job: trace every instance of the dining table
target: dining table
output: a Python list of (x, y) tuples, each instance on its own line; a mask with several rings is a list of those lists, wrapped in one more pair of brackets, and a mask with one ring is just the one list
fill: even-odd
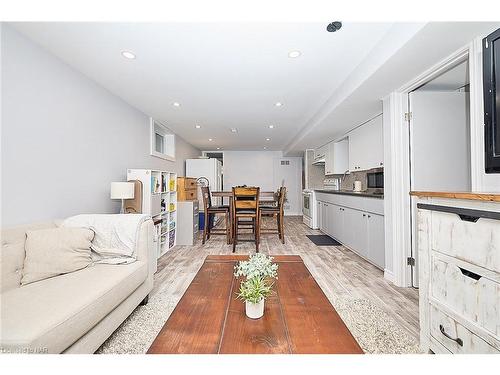
[[(229, 211), (231, 226), (231, 238), (230, 242), (232, 243), (232, 239), (234, 231), (232, 217), (232, 199), (233, 195), (232, 191), (212, 191), (211, 194), (213, 198), (221, 198), (222, 202), (221, 204), (224, 204), (224, 198), (228, 198)], [(271, 204), (274, 205), (278, 202), (278, 197), (277, 192), (271, 191), (261, 191), (259, 194), (259, 199), (260, 205), (267, 205)]]
[[(259, 200), (262, 202), (268, 203), (272, 203), (277, 202), (277, 193), (273, 191), (262, 191), (259, 195)], [(229, 198), (229, 204), (231, 204), (231, 199), (233, 195), (232, 191), (212, 191), (211, 193), (212, 197), (218, 197), (222, 198), (223, 201), (224, 199), (225, 198)]]

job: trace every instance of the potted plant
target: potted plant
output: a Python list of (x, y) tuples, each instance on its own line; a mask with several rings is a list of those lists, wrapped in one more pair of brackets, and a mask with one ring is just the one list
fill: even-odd
[(260, 253), (251, 256), (248, 261), (240, 261), (235, 267), (235, 274), (236, 278), (241, 276), (247, 278), (241, 284), (237, 297), (245, 302), (245, 310), (248, 317), (253, 319), (257, 319), (263, 316), (264, 310), (264, 300), (271, 295), (274, 283), (271, 279), (277, 279), (277, 273), (278, 265), (272, 262), (273, 258)]

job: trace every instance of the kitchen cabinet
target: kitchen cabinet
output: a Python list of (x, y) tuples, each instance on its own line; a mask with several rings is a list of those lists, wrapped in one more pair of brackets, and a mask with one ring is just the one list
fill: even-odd
[(349, 158), (348, 164), (350, 172), (369, 169), (383, 167), (383, 126), (382, 115), (380, 115), (355, 129), (348, 134), (349, 142), (348, 140)]
[(314, 160), (317, 161), (315, 160), (326, 158), (327, 150), (328, 152), (328, 144), (323, 146), (322, 146), (314, 150)]
[(334, 166), (334, 142), (330, 142), (327, 146), (327, 148), (325, 158), (325, 175), (331, 175), (333, 174)]
[(340, 242), (342, 242), (344, 238), (344, 218), (343, 209), (345, 208), (332, 204), (331, 203), (330, 215), (328, 215), (330, 222), (328, 226), (330, 229), (330, 235), (334, 238)]
[(370, 260), (376, 265), (383, 269), (385, 265), (385, 250), (384, 221), (384, 217), (380, 215), (372, 214), (366, 214), (367, 227), (367, 231), (368, 236), (367, 241), (368, 252), (367, 257)]
[(323, 229), (320, 228), (324, 233), (333, 236), (333, 205), (329, 204), (330, 203), (320, 202), (322, 203), (321, 214), (321, 221), (322, 227)]
[(345, 213), (345, 240), (344, 244), (352, 249), (364, 258), (368, 258), (368, 236), (367, 219), (366, 221), (367, 213), (365, 212), (349, 208), (345, 208), (344, 215)]
[(320, 230), (343, 244), (359, 255), (378, 267), (384, 270), (385, 262), (384, 221), (385, 216), (357, 208), (348, 207), (321, 201), (318, 202), (319, 223)]
[(327, 233), (325, 226), (326, 221), (324, 217), (323, 217), (325, 209), (324, 208), (325, 203), (320, 201), (318, 201), (317, 204), (318, 205), (317, 214), (318, 222), (318, 226), (321, 232), (326, 233)]
[(344, 174), (349, 168), (349, 142), (347, 138), (340, 141), (331, 142), (327, 145), (328, 147), (325, 158), (325, 175)]

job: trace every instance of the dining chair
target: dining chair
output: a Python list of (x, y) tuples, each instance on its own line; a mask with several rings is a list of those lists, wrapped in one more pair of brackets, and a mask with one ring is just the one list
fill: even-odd
[[(233, 245), (233, 252), (235, 252), (238, 241), (238, 233), (242, 226), (240, 225), (247, 225), (248, 219), (250, 219), (256, 247), (256, 252), (259, 252), (260, 230), (260, 216), (259, 199), (260, 187), (232, 187), (232, 217), (233, 239), (232, 237)], [(239, 221), (246, 218), (247, 222)]]
[(261, 233), (269, 233), (278, 234), (279, 238), (283, 244), (285, 243), (284, 226), (284, 204), (286, 196), (286, 187), (282, 186), (279, 190), (277, 205), (275, 206), (260, 206), (260, 216), (266, 215), (276, 217), (277, 228), (273, 229), (262, 229)]
[[(211, 200), (211, 196), (209, 187), (201, 187), (205, 220), (203, 234), (202, 244), (205, 244), (206, 240), (210, 239), (210, 235), (226, 235), (227, 239), (227, 243), (230, 244), (231, 238), (230, 212), (229, 207), (224, 205), (218, 206), (213, 206)], [(223, 214), (225, 222), (225, 228), (211, 228), (211, 222), (210, 217), (218, 214)]]

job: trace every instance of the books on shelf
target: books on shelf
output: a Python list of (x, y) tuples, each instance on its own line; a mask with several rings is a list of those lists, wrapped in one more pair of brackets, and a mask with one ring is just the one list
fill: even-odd
[[(176, 222), (176, 214), (175, 212), (177, 200), (177, 194), (175, 194), (176, 186), (177, 174), (172, 172), (161, 170), (139, 169), (127, 169), (127, 181), (139, 180), (143, 183), (142, 206), (142, 213), (151, 215), (156, 223), (155, 230), (156, 236), (154, 241), (157, 248), (158, 256), (162, 255), (176, 244), (175, 232)], [(162, 219), (159, 223), (157, 219)]]
[(166, 192), (167, 190), (167, 183), (168, 175), (164, 173), (162, 173), (161, 176), (161, 190), (162, 192)]
[(152, 174), (151, 177), (151, 192), (154, 194), (160, 193), (160, 184), (158, 176)]
[(170, 179), (170, 183), (169, 190), (172, 192), (176, 190), (176, 179)]

